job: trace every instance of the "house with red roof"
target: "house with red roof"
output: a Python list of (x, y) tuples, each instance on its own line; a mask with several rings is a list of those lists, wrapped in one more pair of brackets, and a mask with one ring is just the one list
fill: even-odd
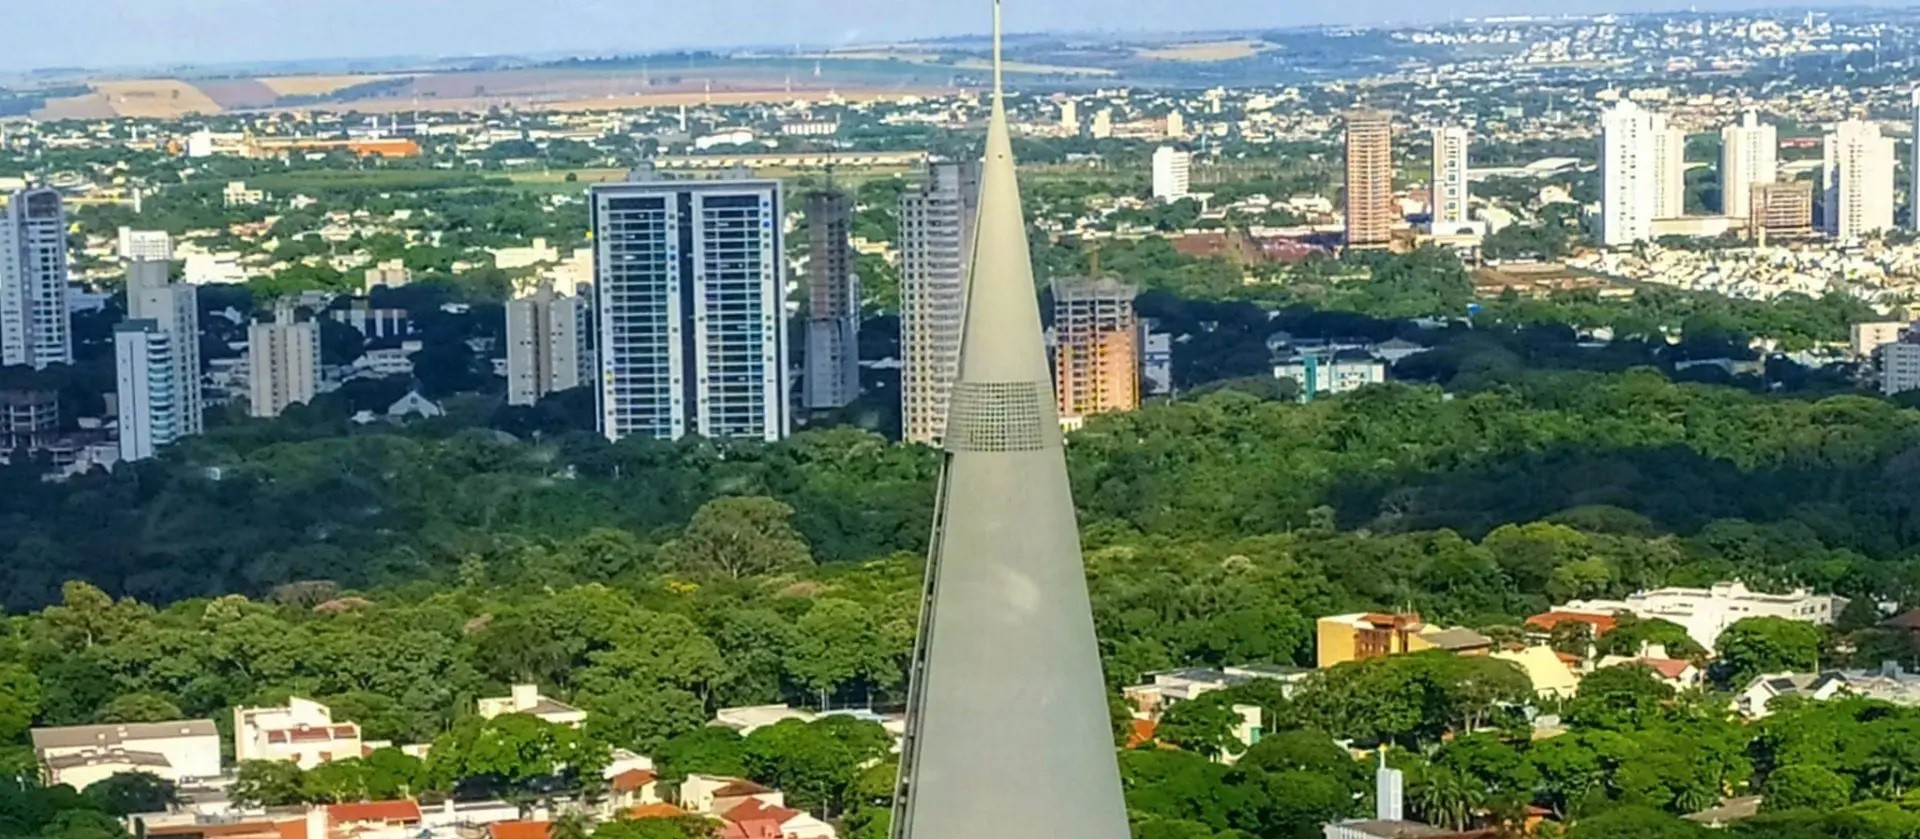
[(253, 708), (239, 707), (234, 708), (234, 746), (236, 763), (254, 760), (286, 760), (307, 769), (335, 760), (363, 757), (364, 749), (360, 727), (353, 722), (333, 720), (330, 709), (324, 704), (292, 696), (286, 706)]
[(658, 787), (658, 776), (654, 771), (647, 769), (630, 769), (609, 777), (610, 799), (608, 803), (612, 808), (622, 811), (662, 802)]
[(487, 827), (486, 839), (549, 839), (551, 831), (551, 823), (547, 821), (511, 821), (492, 824)]
[(770, 806), (760, 800), (749, 800), (722, 815), (722, 826), (717, 835), (723, 839), (837, 839), (837, 834), (832, 826), (804, 812), (784, 807)]

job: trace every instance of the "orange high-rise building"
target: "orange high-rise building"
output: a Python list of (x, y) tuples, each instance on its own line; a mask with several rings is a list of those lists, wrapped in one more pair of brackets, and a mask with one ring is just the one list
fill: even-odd
[(1350, 112), (1346, 118), (1346, 180), (1345, 201), (1346, 243), (1349, 248), (1375, 248), (1389, 246), (1394, 225), (1401, 217), (1395, 206), (1393, 191), (1394, 172), (1391, 115), (1384, 112), (1362, 110)]
[(1076, 429), (1088, 416), (1102, 412), (1135, 410), (1139, 404), (1139, 329), (1133, 303), (1137, 288), (1109, 279), (1059, 281), (1053, 284), (1056, 341), (1055, 370), (1059, 412), (1064, 426)]

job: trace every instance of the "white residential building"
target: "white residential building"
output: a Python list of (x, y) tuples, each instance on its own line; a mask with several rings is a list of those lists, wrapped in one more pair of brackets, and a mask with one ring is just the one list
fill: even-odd
[(542, 695), (537, 684), (517, 684), (512, 686), (510, 694), (505, 697), (481, 698), (477, 700), (477, 712), (480, 717), (487, 719), (506, 714), (527, 714), (554, 724), (577, 726), (583, 723), (587, 715), (585, 711)]
[(1770, 184), (1778, 181), (1778, 142), (1776, 126), (1760, 123), (1757, 112), (1747, 111), (1738, 124), (1726, 126), (1722, 131), (1722, 158), (1720, 172), (1723, 215), (1742, 219), (1750, 217), (1753, 185)]
[(115, 326), (116, 384), (119, 459), (130, 462), (148, 459), (181, 435), (176, 424), (176, 398), (172, 346), (168, 335), (152, 320), (125, 320)]
[(1898, 341), (1881, 347), (1879, 355), (1882, 394), (1889, 395), (1920, 389), (1920, 343)]
[(359, 726), (351, 722), (335, 722), (328, 706), (306, 699), (292, 696), (285, 707), (234, 708), (234, 750), (236, 763), (254, 760), (276, 760), (292, 762), (306, 770), (336, 760), (362, 757), (363, 743)]
[(395, 289), (407, 286), (412, 280), (412, 271), (405, 266), (404, 260), (394, 259), (381, 262), (364, 272), (364, 292), (370, 296), (376, 287)]
[(289, 405), (310, 403), (314, 397), (320, 377), (320, 345), (317, 325), (310, 321), (296, 323), (292, 307), (283, 305), (276, 310), (276, 320), (272, 322), (255, 322), (249, 327), (250, 415), (261, 418), (278, 417)]
[(1910, 171), (1913, 175), (1909, 198), (1910, 228), (1920, 232), (1920, 88), (1916, 88), (1912, 93), (1911, 120), (1912, 136), (1917, 141), (1912, 144), (1910, 164)]
[(1291, 379), (1299, 384), (1301, 401), (1309, 401), (1316, 397), (1352, 391), (1371, 384), (1379, 384), (1386, 381), (1386, 364), (1364, 352), (1341, 352), (1328, 357), (1308, 354), (1296, 356), (1274, 367), (1274, 378), (1279, 379)]
[(1621, 600), (1576, 600), (1552, 610), (1563, 613), (1608, 616), (1623, 612), (1644, 619), (1664, 619), (1687, 629), (1689, 637), (1708, 650), (1714, 649), (1720, 635), (1725, 629), (1741, 619), (1753, 617), (1783, 618), (1821, 625), (1831, 624), (1847, 603), (1846, 598), (1816, 594), (1803, 588), (1784, 594), (1755, 592), (1736, 581), (1717, 583), (1708, 589), (1672, 587), (1639, 592)]
[(170, 261), (139, 258), (127, 263), (126, 287), (128, 319), (152, 321), (167, 338), (172, 369), (173, 417), (171, 423), (179, 437), (198, 435), (204, 431), (204, 408), (198, 298), (198, 287), (172, 282)]
[(1758, 676), (1733, 699), (1733, 709), (1749, 719), (1764, 718), (1772, 713), (1771, 701), (1790, 696), (1821, 702), (1844, 697), (1863, 697), (1905, 707), (1920, 707), (1920, 674), (1905, 672), (1896, 662), (1885, 662), (1879, 669), (1842, 671), (1774, 673)]
[(1468, 181), (1470, 132), (1463, 126), (1444, 126), (1432, 130), (1432, 161), (1430, 178), (1431, 232), (1435, 235), (1452, 235), (1469, 225), (1470, 186)]
[(1857, 241), (1872, 233), (1890, 230), (1894, 227), (1895, 140), (1883, 136), (1875, 123), (1862, 120), (1851, 120), (1837, 124), (1825, 139), (1824, 184), (1825, 188), (1824, 227), (1828, 234), (1843, 241)]
[(572, 296), (558, 292), (551, 281), (543, 281), (531, 293), (507, 302), (506, 311), (508, 402), (512, 405), (530, 406), (546, 395), (592, 384), (594, 364), (592, 315), (589, 285)]
[(1634, 102), (1623, 100), (1602, 115), (1602, 205), (1601, 244), (1616, 247), (1651, 239), (1654, 220), (1684, 216), (1684, 133), (1670, 127), (1665, 115), (1642, 108)]
[(266, 196), (263, 191), (255, 189), (249, 189), (244, 181), (233, 181), (228, 183), (222, 194), (223, 202), (226, 208), (257, 205), (266, 201)]
[(174, 257), (171, 237), (164, 231), (138, 230), (123, 226), (118, 229), (117, 247), (116, 251), (119, 258), (126, 261), (152, 260), (169, 261)]
[(79, 790), (118, 773), (144, 771), (173, 782), (220, 778), (222, 749), (218, 732), (212, 720), (201, 719), (142, 724), (115, 724), (32, 729), (31, 739), (45, 785), (67, 784)]
[(1192, 156), (1189, 152), (1169, 146), (1160, 146), (1152, 156), (1152, 194), (1155, 199), (1170, 202), (1185, 198), (1189, 193)]
[(785, 202), (779, 180), (661, 180), (643, 169), (627, 182), (597, 184), (589, 190), (595, 259), (597, 399), (600, 432), (611, 441), (631, 436), (676, 440), (691, 434), (705, 438), (781, 440), (791, 427), (786, 305)]
[(1856, 358), (1872, 358), (1880, 348), (1899, 341), (1909, 332), (1910, 324), (1905, 321), (1884, 321), (1852, 324), (1850, 328), (1850, 351)]
[(60, 193), (50, 189), (29, 189), (13, 193), (6, 206), (4, 220), (0, 220), (0, 367), (22, 365), (39, 369), (58, 364), (71, 364), (72, 358), (66, 218)]

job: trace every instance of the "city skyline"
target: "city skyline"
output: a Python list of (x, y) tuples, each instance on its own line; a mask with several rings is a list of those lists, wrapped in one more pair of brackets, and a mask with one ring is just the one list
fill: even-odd
[[(723, 0), (697, 7), (598, 0), (576, 4), (567, 15), (530, 16), (506, 0), (469, 0), (454, 27), (441, 0), (334, 0), (324, 4), (238, 0), (75, 0), (10, 10), (19, 29), (41, 33), (0, 59), (0, 71), (51, 68), (122, 68), (429, 57), (622, 53), (783, 45), (832, 46), (985, 35), (961, 9), (927, 0), (826, 0), (822, 2)], [(1457, 0), (1440, 6), (1408, 0), (1375, 0), (1251, 13), (1240, 0), (1125, 0), (1126, 14), (1099, 0), (1063, 0), (1011, 10), (1009, 31), (1019, 33), (1071, 32), (1131, 36), (1332, 25), (1401, 25), (1531, 13), (1538, 7), (1524, 0)], [(1766, 8), (1753, 0), (1571, 0), (1556, 7), (1555, 15), (1632, 14), (1687, 10), (1724, 12)], [(1889, 0), (1812, 0), (1793, 7), (1810, 9), (1899, 5)], [(1089, 21), (1127, 21), (1127, 25), (1089, 29)], [(389, 20), (390, 26), (361, 26), (369, 19)]]

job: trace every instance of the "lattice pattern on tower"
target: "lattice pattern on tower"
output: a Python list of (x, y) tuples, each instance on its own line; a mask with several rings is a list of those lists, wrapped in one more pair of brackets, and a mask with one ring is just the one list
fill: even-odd
[(1047, 424), (1054, 421), (1049, 410), (1050, 395), (1039, 382), (955, 382), (952, 390), (946, 434), (946, 448), (956, 452), (1006, 452), (1039, 450), (1045, 446)]

